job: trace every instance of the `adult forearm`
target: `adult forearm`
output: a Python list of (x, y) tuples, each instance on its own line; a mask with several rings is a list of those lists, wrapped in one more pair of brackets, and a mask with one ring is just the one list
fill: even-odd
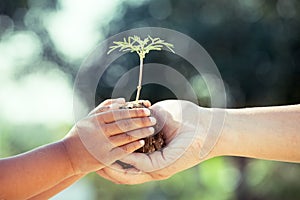
[(48, 189), (52, 187), (63, 180), (73, 175), (74, 175), (72, 166), (69, 161), (69, 159), (62, 142), (58, 142), (52, 144), (46, 145), (21, 155), (0, 160), (0, 197), (4, 199), (26, 199), (30, 197)]
[(241, 156), (257, 158), (293, 162), (300, 162), (300, 105), (294, 105), (292, 106), (282, 106), (258, 108), (234, 109), (230, 109), (226, 110), (226, 118), (222, 134), (218, 143), (218, 148), (219, 154), (226, 155)]

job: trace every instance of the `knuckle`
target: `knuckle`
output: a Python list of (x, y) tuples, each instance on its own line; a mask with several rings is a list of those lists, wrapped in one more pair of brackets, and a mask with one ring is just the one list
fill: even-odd
[(118, 116), (119, 120), (120, 119), (126, 118), (128, 114), (128, 110), (124, 109), (120, 109), (122, 110), (116, 110), (116, 112)]
[(118, 110), (111, 110), (107, 113), (107, 117), (106, 118), (111, 122), (118, 120), (119, 118), (120, 113), (118, 112), (116, 111)]
[(148, 125), (150, 124), (150, 119), (147, 117), (143, 117), (145, 118), (141, 118), (140, 121), (141, 125), (145, 125), (143, 126)]
[(131, 110), (131, 115), (132, 117), (139, 116), (140, 115), (140, 111), (138, 109), (135, 109)]
[(101, 113), (106, 111), (110, 109), (109, 108), (108, 106), (102, 106), (101, 108), (100, 106), (96, 112), (98, 113)]
[(129, 145), (126, 145), (121, 148), (127, 153), (130, 153), (130, 150)]
[(123, 150), (127, 153), (132, 153), (132, 152), (140, 147), (138, 143), (139, 142), (133, 142), (129, 144), (123, 146)]
[(143, 109), (135, 109), (131, 111), (133, 111), (132, 115), (133, 113), (133, 117), (139, 117), (146, 116), (146, 111)]
[(111, 99), (107, 99), (101, 104), (106, 104), (111, 102)]
[(143, 128), (141, 131), (142, 138), (143, 137), (147, 136), (151, 134), (152, 134), (151, 130), (148, 128)]
[(111, 136), (109, 139), (110, 143), (114, 145), (115, 146), (119, 146), (120, 141), (123, 141), (123, 138), (119, 136)]
[(125, 135), (124, 138), (124, 140), (128, 141), (131, 142), (129, 141), (134, 141), (136, 138), (133, 136), (126, 133), (123, 135)]
[(105, 125), (106, 121), (106, 117), (107, 119), (111, 111), (107, 110), (106, 111), (100, 112), (98, 115), (98, 120), (100, 123), (104, 123)]
[(111, 117), (113, 120), (114, 121), (119, 119), (122, 113), (118, 112), (117, 110), (113, 110), (112, 112), (111, 110)]
[(128, 130), (131, 128), (131, 120), (123, 120), (121, 124), (121, 129)]
[(111, 133), (111, 129), (110, 125), (104, 124), (98, 128), (102, 129), (101, 130), (105, 135), (109, 135), (110, 131)]
[(141, 147), (139, 142), (137, 141), (132, 143), (131, 144), (131, 149), (135, 149), (133, 150), (140, 148)]

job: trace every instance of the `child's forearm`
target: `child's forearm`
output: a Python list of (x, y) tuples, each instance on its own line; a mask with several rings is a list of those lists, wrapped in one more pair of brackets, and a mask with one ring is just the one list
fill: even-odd
[(68, 187), (83, 177), (84, 177), (85, 174), (78, 174), (80, 175), (75, 175), (68, 178), (62, 181), (53, 187), (35, 196), (30, 198), (29, 200), (33, 200), (48, 199), (52, 197)]
[(55, 143), (43, 146), (21, 155), (0, 160), (0, 199), (26, 199), (32, 196), (48, 189), (67, 178), (74, 175), (74, 172), (71, 164), (62, 142)]

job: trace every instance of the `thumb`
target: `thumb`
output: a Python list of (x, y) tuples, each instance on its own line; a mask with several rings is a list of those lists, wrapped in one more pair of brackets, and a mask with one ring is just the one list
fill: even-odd
[(138, 153), (133, 153), (121, 159), (122, 162), (129, 164), (133, 166), (137, 169), (144, 172), (151, 172), (156, 171), (163, 168), (168, 165), (168, 164), (163, 156), (163, 155), (162, 151), (156, 151), (150, 154)]
[(151, 160), (149, 158), (147, 154), (139, 153), (133, 153), (126, 156), (119, 160), (127, 164), (129, 164), (133, 166), (137, 169), (145, 172), (149, 170), (150, 166), (152, 166)]

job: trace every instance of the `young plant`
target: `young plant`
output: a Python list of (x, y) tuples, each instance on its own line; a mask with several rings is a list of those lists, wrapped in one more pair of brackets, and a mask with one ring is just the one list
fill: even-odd
[(138, 82), (137, 91), (135, 102), (137, 103), (139, 99), (142, 86), (143, 66), (143, 62), (146, 55), (148, 53), (153, 50), (157, 50), (158, 51), (163, 50), (161, 49), (165, 47), (168, 48), (171, 52), (175, 53), (173, 49), (174, 48), (173, 44), (168, 43), (163, 40), (159, 38), (153, 38), (150, 36), (146, 37), (145, 39), (141, 39), (141, 38), (135, 35), (134, 36), (130, 36), (126, 39), (125, 37), (122, 41), (113, 41), (114, 45), (109, 47), (111, 49), (106, 53), (108, 54), (117, 49), (119, 49), (119, 51), (128, 52), (135, 52), (138, 54), (140, 62), (139, 74), (139, 78)]

